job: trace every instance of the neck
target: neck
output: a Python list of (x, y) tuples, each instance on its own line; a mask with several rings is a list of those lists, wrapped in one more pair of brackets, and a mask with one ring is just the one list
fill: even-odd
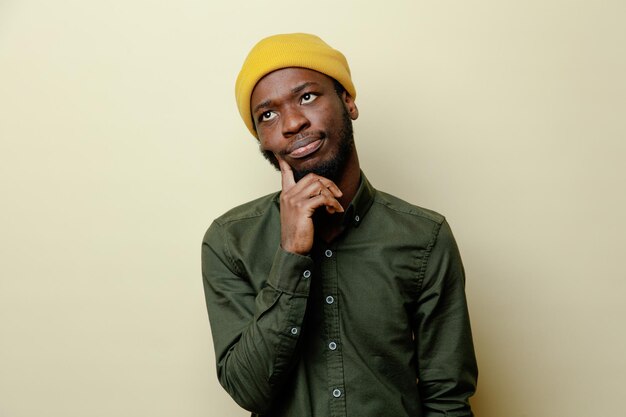
[(357, 153), (355, 148), (353, 148), (343, 174), (336, 184), (342, 192), (343, 194), (338, 200), (345, 210), (355, 196), (360, 183), (360, 166)]

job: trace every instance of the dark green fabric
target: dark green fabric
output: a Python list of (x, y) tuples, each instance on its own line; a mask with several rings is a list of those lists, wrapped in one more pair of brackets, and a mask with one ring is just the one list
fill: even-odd
[(330, 244), (317, 240), (309, 257), (288, 253), (280, 248), (279, 193), (273, 194), (235, 208), (214, 221), (206, 233), (202, 247), (202, 266), (206, 300), (214, 343), (219, 382), (239, 405), (255, 414), (274, 417), (340, 416), (361, 417), (472, 416), (468, 400), (475, 390), (477, 371), (464, 289), (464, 271), (454, 238), (444, 217), (373, 189), (363, 174), (358, 193), (344, 214), (345, 231)]

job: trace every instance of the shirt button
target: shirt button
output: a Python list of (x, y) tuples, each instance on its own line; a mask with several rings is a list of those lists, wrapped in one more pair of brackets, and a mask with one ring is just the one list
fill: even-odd
[(305, 278), (309, 278), (311, 275), (311, 274), (310, 270), (305, 270), (303, 273), (303, 277)]
[(326, 297), (326, 303), (328, 304), (332, 304), (334, 301), (334, 297), (333, 297), (329, 295), (329, 296)]
[(333, 252), (329, 249), (328, 248), (325, 252), (325, 256), (329, 258), (332, 257)]
[(336, 350), (337, 346), (338, 345), (334, 342), (330, 342), (328, 346), (330, 350)]
[(298, 329), (296, 327), (292, 327), (294, 328), (291, 328), (290, 332), (292, 333), (290, 334), (296, 335), (298, 333)]
[(336, 389), (333, 390), (332, 395), (336, 398), (340, 397), (342, 393), (341, 394), (341, 390), (340, 390), (336, 388)]

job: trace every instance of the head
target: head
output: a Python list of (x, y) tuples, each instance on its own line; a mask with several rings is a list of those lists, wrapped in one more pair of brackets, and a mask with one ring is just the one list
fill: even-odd
[[(332, 85), (332, 92), (327, 91), (330, 85), (326, 83), (313, 83), (310, 78), (294, 79), (294, 86), (312, 83), (294, 99), (299, 100), (306, 99), (310, 104), (319, 99), (316, 109), (311, 109), (316, 115), (299, 112), (300, 124), (296, 123), (295, 128), (289, 124), (281, 126), (281, 131), (277, 132), (275, 126), (265, 126), (269, 121), (263, 119), (274, 117), (272, 109), (264, 108), (259, 109), (253, 116), (256, 130), (259, 136), (259, 147), (263, 155), (276, 170), (280, 170), (276, 154), (286, 160), (290, 160), (290, 150), (295, 146), (307, 144), (314, 147), (317, 141), (328, 141), (325, 145), (331, 152), (324, 158), (314, 158), (312, 154), (305, 158), (294, 158), (302, 160), (290, 161), (296, 181), (311, 172), (335, 181), (342, 175), (346, 165), (354, 148), (352, 120), (356, 115), (344, 101), (351, 98), (339, 82), (321, 74), (312, 74), (314, 79), (316, 75), (327, 79)], [(322, 120), (323, 108), (322, 99), (341, 104), (333, 109), (335, 117), (328, 120)], [(258, 89), (254, 90), (258, 93), (252, 95), (256, 98), (263, 90), (264, 84)], [(272, 133), (279, 136), (278, 141), (272, 137)], [(283, 112), (282, 117), (294, 117)], [(306, 71), (298, 71), (303, 73), (306, 78)], [(286, 140), (281, 139), (282, 135)]]
[(339, 178), (352, 155), (356, 159), (353, 140), (352, 121), (358, 117), (358, 111), (354, 102), (356, 92), (352, 83), (349, 68), (344, 56), (326, 44), (316, 36), (304, 34), (275, 35), (262, 40), (250, 52), (237, 79), (236, 96), (240, 113), (249, 130), (259, 141), (261, 152), (278, 169), (277, 154), (291, 165), (297, 180), (310, 171), (334, 180)]

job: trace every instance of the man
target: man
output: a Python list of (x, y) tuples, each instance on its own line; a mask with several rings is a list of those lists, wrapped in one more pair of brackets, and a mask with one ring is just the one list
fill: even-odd
[(477, 373), (464, 289), (464, 273), (456, 244), (444, 217), (374, 189), (360, 169), (351, 123), (357, 118), (356, 93), (346, 58), (314, 35), (290, 34), (272, 36), (259, 42), (246, 58), (236, 83), (236, 98), (241, 116), (252, 134), (258, 139), (262, 153), (281, 171), (282, 192), (266, 196), (233, 209), (214, 221), (203, 240), (203, 278), (220, 382), (238, 404), (255, 415), (303, 417), (342, 416), (366, 417), (401, 416), (472, 416), (468, 399), (475, 390)]

